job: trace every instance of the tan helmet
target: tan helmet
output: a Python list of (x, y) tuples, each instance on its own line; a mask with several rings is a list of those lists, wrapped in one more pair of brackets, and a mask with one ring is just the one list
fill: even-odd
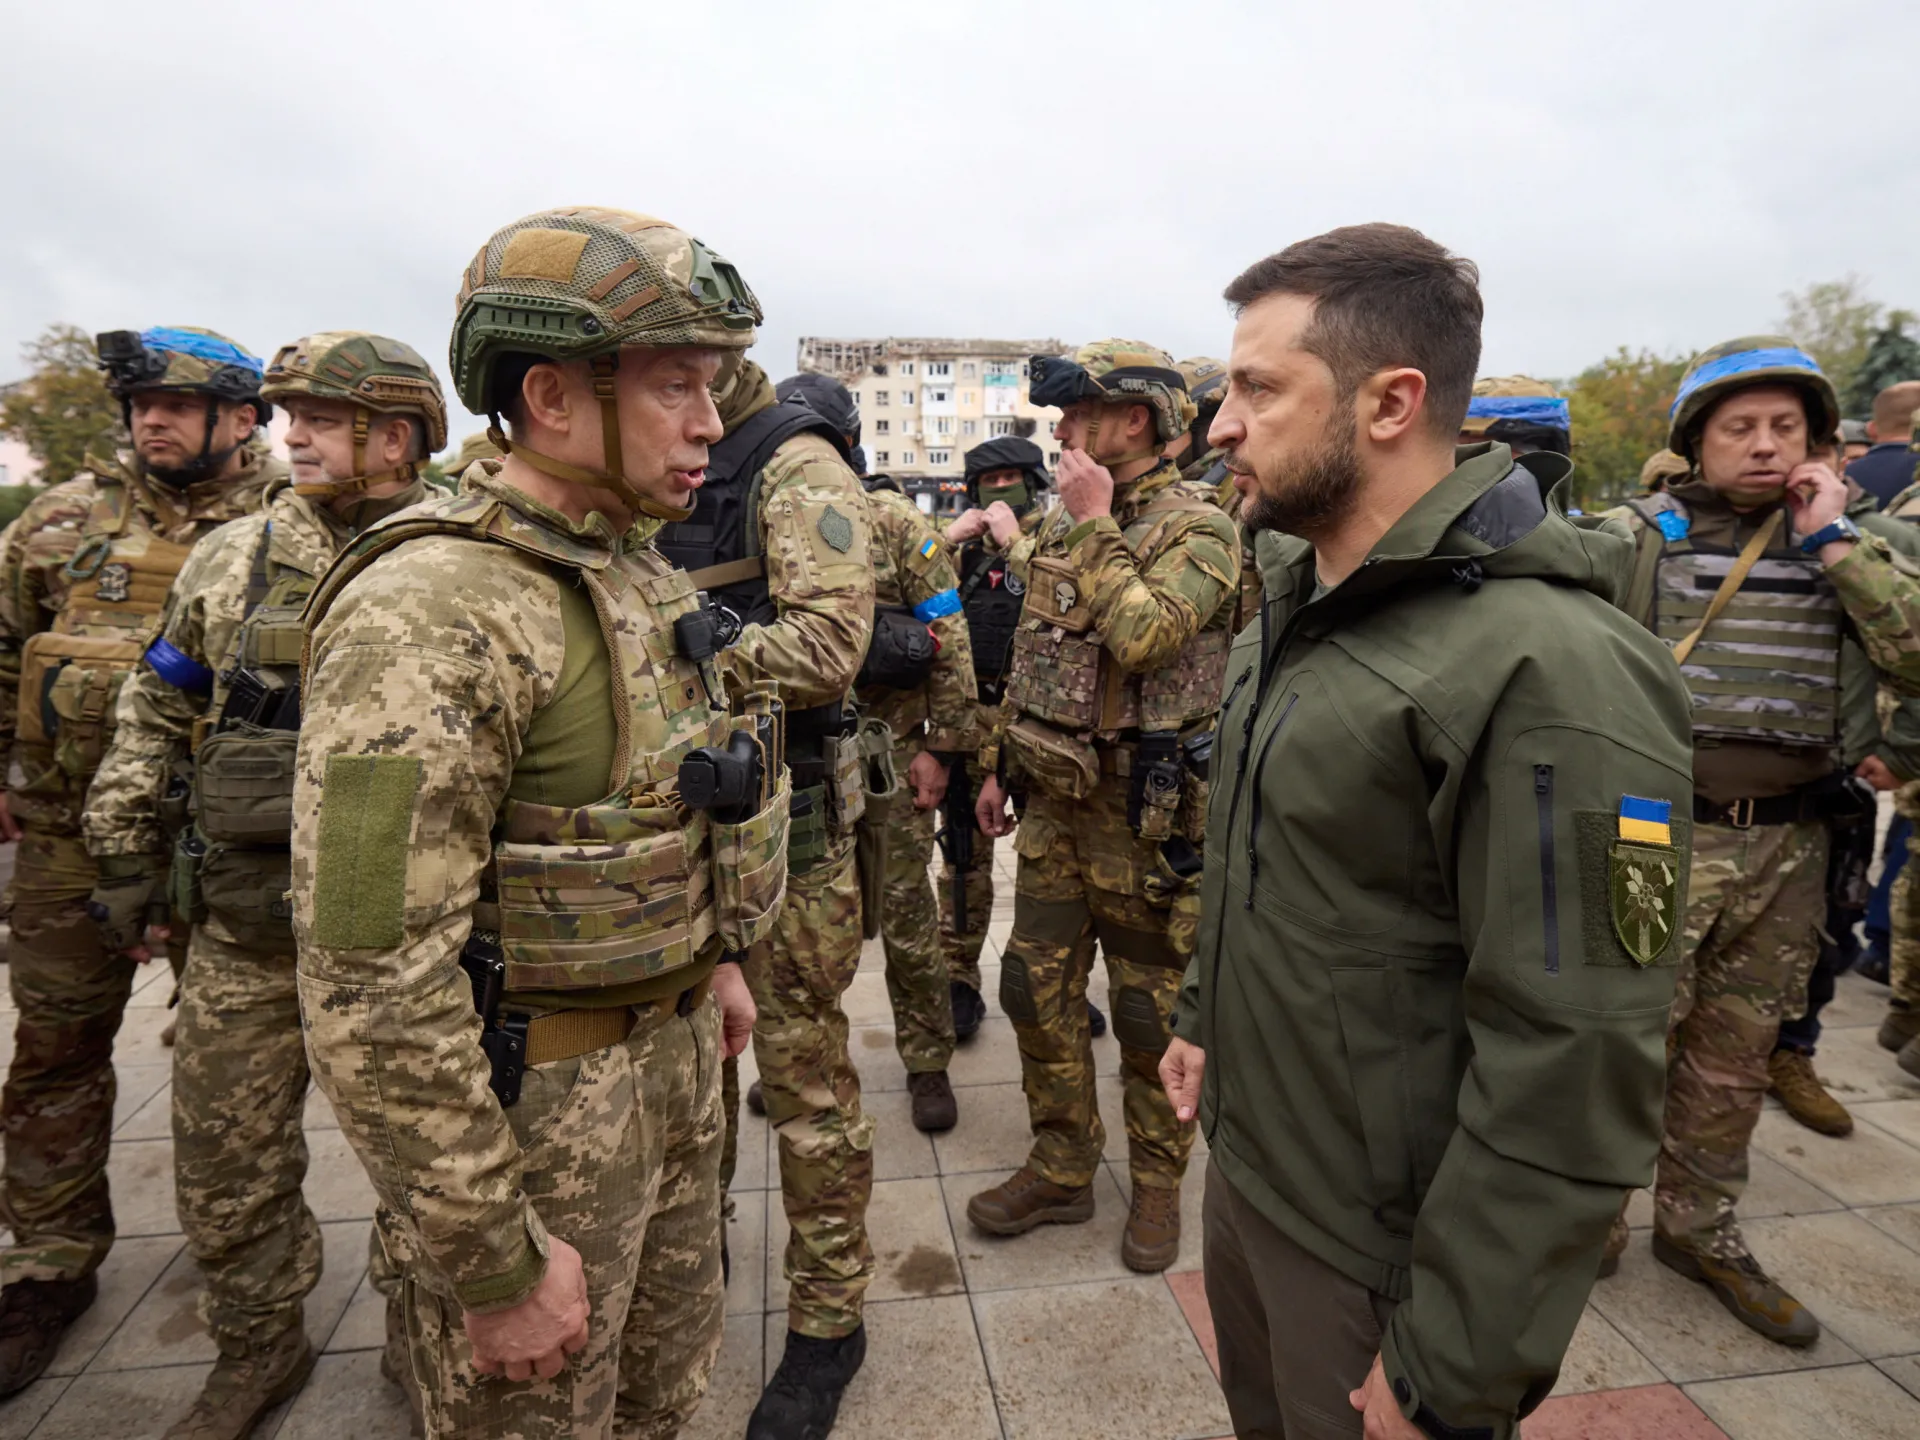
[(428, 362), (413, 348), (397, 340), (365, 332), (343, 331), (314, 333), (281, 348), (267, 367), (261, 393), (277, 403), (304, 396), (354, 405), (352, 477), (295, 483), (295, 493), (312, 498), (355, 493), (392, 480), (412, 480), (420, 466), (410, 460), (391, 470), (367, 474), (367, 444), (373, 415), (400, 415), (419, 421), (425, 454), (433, 454), (445, 445), (448, 431), (447, 411), (439, 382)]
[(1681, 381), (1670, 411), (1669, 449), (1691, 461), (1697, 458), (1694, 448), (1700, 428), (1715, 407), (1735, 391), (1761, 385), (1788, 385), (1798, 389), (1804, 398), (1809, 437), (1831, 437), (1838, 427), (1840, 409), (1836, 392), (1817, 361), (1788, 338), (1776, 335), (1743, 336), (1697, 354)]
[(1683, 478), (1691, 473), (1691, 463), (1670, 449), (1662, 449), (1651, 455), (1643, 465), (1640, 472), (1640, 484), (1642, 492), (1650, 494), (1664, 490), (1670, 481)]
[(476, 431), (464, 437), (455, 458), (443, 467), (448, 477), (457, 477), (478, 460), (501, 458), (503, 452), (493, 443), (486, 431)]
[[(1145, 404), (1154, 415), (1159, 443), (1172, 441), (1185, 432), (1198, 412), (1187, 390), (1187, 380), (1167, 352), (1139, 341), (1112, 339), (1084, 344), (1069, 357), (1033, 356), (1029, 364), (1029, 398), (1034, 405), (1065, 407), (1084, 400), (1105, 404)], [(1120, 464), (1159, 453), (1159, 444), (1136, 455), (1106, 457), (1103, 463)], [(1097, 410), (1085, 444), (1090, 455), (1101, 426)]]
[[(740, 352), (752, 345), (762, 308), (733, 265), (698, 239), (666, 221), (623, 210), (583, 206), (557, 208), (522, 218), (494, 233), (469, 264), (458, 297), (449, 357), (455, 391), (470, 410), (494, 418), (489, 435), (495, 445), (560, 480), (614, 490), (639, 510), (663, 518), (685, 518), (686, 512), (665, 508), (633, 491), (624, 478), (613, 378), (622, 346), (702, 346)], [(529, 354), (548, 361), (588, 360), (602, 411), (605, 458), (601, 471), (582, 469), (509, 443), (498, 422), (500, 399), (493, 391), (496, 366), (508, 354)]]
[(1530, 450), (1547, 450), (1570, 455), (1570, 405), (1551, 384), (1523, 375), (1498, 377), (1483, 377), (1475, 382), (1466, 415), (1461, 424), (1461, 435), (1509, 443)]

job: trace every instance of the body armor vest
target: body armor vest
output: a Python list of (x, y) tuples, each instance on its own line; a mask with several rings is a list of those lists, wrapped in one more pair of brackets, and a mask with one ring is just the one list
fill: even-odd
[[(1839, 664), (1845, 617), (1837, 592), (1824, 578), (1818, 560), (1802, 554), (1791, 538), (1774, 541), (1680, 668), (1690, 694), (1695, 737), (1768, 742), (1784, 746), (1831, 748), (1839, 743)], [(1695, 630), (1738, 554), (1736, 548), (1696, 543), (1687, 534), (1688, 511), (1682, 501), (1665, 493), (1628, 502), (1649, 523), (1641, 544), (1658, 547), (1651, 560), (1651, 593), (1636, 595), (1637, 617), (1671, 648)]]
[(980, 702), (992, 707), (1000, 703), (1027, 590), (1013, 571), (1007, 554), (994, 552), (977, 539), (964, 546), (959, 557), (961, 575), (959, 595), (968, 627)]
[[(1058, 543), (1073, 523), (1063, 506), (1048, 521), (1029, 566), (1021, 618), (1014, 632), (1007, 696), (1021, 713), (1061, 730), (1111, 739), (1126, 730), (1167, 733), (1217, 712), (1231, 638), (1224, 611), (1206, 622), (1169, 664), (1149, 672), (1125, 672), (1113, 660), (1094, 624), (1072, 560), (1058, 551)], [(1175, 536), (1181, 515), (1218, 513), (1218, 507), (1178, 484), (1147, 503), (1122, 531), (1141, 570), (1148, 568)]]
[[(493, 859), (482, 875), (473, 928), (498, 934), (505, 959), (507, 992), (581, 991), (636, 984), (694, 965), (717, 934), (730, 949), (745, 949), (770, 931), (778, 907), (762, 893), (740, 895), (742, 875), (784, 893), (785, 864), (771, 878), (764, 873), (767, 849), (786, 850), (786, 789), (744, 826), (721, 825), (679, 803), (676, 782), (679, 761), (696, 746), (724, 745), (734, 724), (725, 708), (710, 709), (697, 665), (672, 652), (673, 621), (698, 609), (692, 579), (649, 550), (613, 556), (536, 523), (484, 492), (429, 502), (364, 531), (332, 567), (310, 603), (309, 636), (347, 582), (376, 557), (421, 536), (454, 535), (517, 549), (582, 582), (590, 596), (609, 655), (619, 739), (606, 799), (580, 808), (507, 800), (495, 820)], [(666, 741), (641, 751), (633, 741), (641, 707), (665, 723)], [(716, 850), (727, 865), (716, 897)], [(529, 722), (529, 739), (542, 723), (538, 711)]]
[(115, 706), (122, 683), (140, 659), (146, 636), (191, 548), (165, 541), (143, 526), (135, 528), (133, 496), (127, 484), (104, 477), (82, 526), (78, 546), (59, 574), (70, 584), (49, 629), (29, 637), (22, 648), (16, 731), (24, 778), (12, 804), (15, 816), (41, 825), (75, 826), (87, 784), (101, 763), (113, 730)]

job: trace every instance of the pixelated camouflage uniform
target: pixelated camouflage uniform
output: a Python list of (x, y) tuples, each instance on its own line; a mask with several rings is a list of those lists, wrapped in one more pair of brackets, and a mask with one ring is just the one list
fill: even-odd
[[(313, 602), (296, 786), (293, 886), (302, 1011), (312, 1066), (392, 1220), (384, 1238), (404, 1273), (412, 1365), (424, 1391), (430, 1434), (673, 1435), (688, 1417), (710, 1378), (724, 1317), (719, 1262), (720, 1022), (705, 983), (720, 950), (711, 862), (721, 828), (680, 808), (672, 788), (685, 751), (721, 739), (727, 715), (711, 710), (696, 667), (676, 654), (671, 622), (694, 608), (692, 587), (650, 546), (651, 519), (618, 536), (598, 513), (576, 524), (497, 479), (499, 462), (483, 461), (464, 475), (461, 496), (432, 500), (364, 536)], [(596, 1015), (633, 1027), (625, 1037), (552, 1061), (532, 1032), (519, 1102), (504, 1110), (494, 1095), (461, 949), (478, 919), (548, 934), (528, 947), (553, 959), (509, 981), (499, 1009), (603, 1032)], [(591, 1312), (589, 1343), (553, 1381), (511, 1382), (475, 1372), (461, 1312), (505, 1310), (527, 1299), (544, 1275), (549, 1233), (581, 1252)], [(579, 895), (564, 890), (567, 862), (589, 858), (628, 869)], [(659, 967), (651, 978), (575, 989), (607, 964), (623, 975)], [(469, 533), (423, 534), (405, 529), (437, 517)], [(608, 910), (604, 929), (577, 908), (586, 899)], [(538, 920), (551, 908), (568, 914), (558, 929)]]
[(877, 605), (915, 608), (949, 598), (955, 606), (930, 622), (940, 646), (927, 679), (912, 691), (864, 686), (857, 695), (866, 717), (886, 723), (895, 739), (894, 768), (900, 787), (886, 815), (886, 872), (882, 928), (888, 990), (895, 1021), (895, 1044), (908, 1074), (946, 1071), (956, 1042), (948, 982), (948, 967), (929, 870), (938, 811), (916, 809), (907, 770), (915, 756), (924, 750), (947, 758), (963, 749), (973, 732), (976, 691), (971, 648), (964, 616), (959, 611), (951, 552), (913, 502), (888, 482), (867, 492)]
[[(849, 1052), (849, 1024), (839, 1001), (857, 973), (862, 937), (855, 841), (850, 827), (843, 834), (829, 828), (821, 860), (789, 874), (787, 898), (772, 938), (751, 954), (745, 970), (759, 1012), (753, 1040), (767, 1116), (777, 1135), (782, 1195), (791, 1230), (785, 1256), (790, 1330), (815, 1338), (834, 1339), (858, 1329), (875, 1261), (864, 1223), (872, 1182), (873, 1121), (861, 1108), (859, 1079)], [(866, 498), (859, 481), (832, 445), (818, 434), (798, 434), (782, 442), (762, 469), (757, 519), (759, 546), (777, 619), (748, 626), (725, 655), (729, 675), (748, 684), (775, 683), (790, 713), (847, 699), (866, 653), (872, 629), (874, 578)], [(729, 432), (775, 401), (773, 386), (759, 366), (744, 361), (715, 400)], [(738, 1114), (728, 1114), (729, 1130), (737, 1137)]]
[[(319, 1225), (301, 1194), (309, 1156), (301, 1127), (309, 1073), (301, 1028), (291, 920), (259, 915), (235, 927), (217, 906), (193, 930), (183, 981), (172, 1090), (176, 1201), (183, 1231), (207, 1284), (201, 1308), (219, 1345), (234, 1356), (262, 1350), (301, 1323), (304, 1299), (318, 1281), (322, 1265)], [(194, 548), (169, 597), (159, 636), (212, 677), (209, 692), (180, 688), (143, 662), (120, 691), (115, 737), (91, 789), (82, 823), (94, 858), (161, 856), (168, 846), (157, 809), (174, 760), (223, 713), (241, 653), (242, 620), (276, 615), (287, 641), (279, 665), (298, 664), (299, 608), (353, 530), (287, 486), (274, 491), (263, 511), (219, 527)], [(427, 487), (420, 482), (356, 515), (363, 524), (425, 498)]]
[[(1920, 886), (1913, 880), (1917, 867), (1910, 863), (1902, 866), (1891, 889), (1889, 922), (1891, 999), (1899, 1006), (1920, 1009)], [(1920, 484), (1904, 490), (1885, 505), (1881, 513), (1912, 528), (1920, 524)], [(1910, 821), (1920, 822), (1920, 781), (1908, 781), (1893, 793), (1895, 812)], [(1883, 696), (1889, 704), (1897, 703), (1898, 697), (1890, 693)]]
[[(86, 788), (111, 734), (115, 679), (84, 699), (84, 716), (53, 686), (40, 713), (66, 705), (57, 744), (40, 743), (17, 734), (24, 647), (34, 636), (53, 631), (143, 644), (189, 548), (215, 527), (257, 509), (269, 483), (287, 474), (283, 463), (252, 442), (232, 475), (198, 481), (179, 491), (147, 476), (131, 455), (90, 462), (88, 471), (39, 495), (8, 530), (0, 559), (0, 745), (24, 778), (7, 800), (24, 833), (15, 863), (9, 979), (20, 1019), (4, 1096), (5, 1164), (4, 1214), (13, 1239), (0, 1263), (0, 1279), (75, 1279), (96, 1269), (112, 1244), (114, 1231), (106, 1168), (116, 1083), (110, 1056), (137, 965), (121, 954), (107, 954), (85, 907), (99, 875), (79, 829)], [(105, 672), (68, 667), (106, 681)]]
[[(1198, 877), (1180, 878), (1170, 869), (1158, 841), (1141, 838), (1129, 822), (1131, 742), (1090, 725), (1101, 776), (1093, 791), (1077, 801), (1034, 784), (1014, 838), (1018, 862), (1014, 923), (1002, 966), (1001, 1004), (1015, 1025), (1034, 1140), (1028, 1164), (1043, 1180), (1076, 1189), (1090, 1184), (1102, 1156), (1105, 1132), (1098, 1112), (1085, 1002), (1092, 936), (1097, 938), (1109, 969), (1115, 1038), (1120, 1042), (1131, 1177), (1135, 1185), (1177, 1188), (1184, 1174), (1194, 1127), (1177, 1122), (1156, 1074), (1184, 969), (1191, 956), (1198, 917)], [(1185, 484), (1171, 461), (1116, 489), (1111, 515), (1076, 524), (1063, 505), (1052, 507), (1025, 562), (1027, 595), (1022, 633), (1047, 634), (1055, 602), (1084, 610), (1110, 664), (1129, 677), (1173, 666), (1206, 631), (1220, 634), (1206, 706), (1217, 712), (1219, 680), (1238, 579), (1238, 536), (1205, 487)], [(1021, 703), (1012, 685), (995, 734), (983, 751), (982, 768), (995, 767)], [(1041, 568), (1042, 562), (1064, 563), (1076, 577), (1062, 589)], [(1145, 541), (1153, 554), (1143, 568), (1134, 551)]]
[[(1686, 950), (1670, 1022), (1670, 1059), (1664, 1133), (1655, 1186), (1656, 1224), (1663, 1234), (1700, 1252), (1729, 1260), (1747, 1252), (1733, 1211), (1748, 1179), (1748, 1146), (1769, 1086), (1768, 1064), (1782, 1019), (1801, 1013), (1825, 915), (1829, 829), (1824, 819), (1742, 826), (1696, 822), (1685, 929)], [(1854, 515), (1867, 534), (1841, 560), (1820, 570), (1849, 622), (1839, 649), (1834, 688), (1873, 687), (1875, 675), (1908, 694), (1920, 673), (1915, 634), (1916, 567), (1891, 541), (1887, 520)], [(1758, 765), (1756, 786), (1774, 795), (1792, 788), (1769, 756), (1779, 748), (1731, 738), (1696, 746), (1696, 801), (1719, 809), (1754, 792), (1741, 783), (1747, 767)], [(1736, 552), (1772, 512), (1771, 507), (1737, 514), (1696, 475), (1667, 489), (1692, 517), (1688, 538)], [(1650, 559), (1664, 547), (1645, 510), (1668, 502), (1658, 495), (1606, 514), (1631, 528), (1642, 555), (1625, 607), (1672, 646), (1698, 623), (1698, 617), (1653, 625)], [(1839, 763), (1839, 750), (1807, 753), (1793, 779), (1808, 784)], [(1764, 699), (1715, 691), (1711, 702), (1720, 711), (1760, 713)], [(1715, 643), (1733, 622), (1731, 615), (1710, 627), (1689, 666), (1715, 663)], [(1788, 525), (1764, 554), (1799, 555)]]

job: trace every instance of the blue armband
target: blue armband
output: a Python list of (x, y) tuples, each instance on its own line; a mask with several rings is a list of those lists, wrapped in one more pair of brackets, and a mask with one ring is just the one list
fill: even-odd
[(149, 645), (144, 658), (151, 669), (162, 679), (174, 687), (192, 694), (206, 695), (211, 693), (215, 676), (214, 671), (193, 659), (163, 638), (157, 638)]
[(950, 588), (934, 595), (912, 607), (913, 616), (924, 623), (929, 623), (946, 616), (958, 613), (962, 608), (957, 590)]

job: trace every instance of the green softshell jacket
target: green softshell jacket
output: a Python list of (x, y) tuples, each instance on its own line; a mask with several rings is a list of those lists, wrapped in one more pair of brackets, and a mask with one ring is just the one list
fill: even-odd
[[(1457, 467), (1392, 527), (1353, 575), (1316, 600), (1313, 549), (1293, 536), (1260, 536), (1265, 612), (1233, 645), (1213, 765), (1199, 943), (1179, 996), (1175, 1033), (1207, 1050), (1201, 1117), (1215, 1163), (1234, 1188), (1290, 1238), (1355, 1281), (1401, 1302), (1382, 1343), (1385, 1373), (1405, 1414), (1433, 1435), (1504, 1439), (1549, 1392), (1595, 1277), (1604, 1238), (1627, 1190), (1650, 1182), (1662, 1126), (1666, 1026), (1680, 951), (1692, 787), (1688, 698), (1667, 648), (1612, 605), (1633, 553), (1623, 525), (1569, 522), (1564, 510), (1565, 459), (1492, 445), (1463, 448)], [(1617, 839), (1622, 796), (1672, 803), (1672, 850)], [(1623, 922), (1649, 960), (1636, 960), (1613, 916), (1632, 895), (1659, 900), (1654, 928)]]

